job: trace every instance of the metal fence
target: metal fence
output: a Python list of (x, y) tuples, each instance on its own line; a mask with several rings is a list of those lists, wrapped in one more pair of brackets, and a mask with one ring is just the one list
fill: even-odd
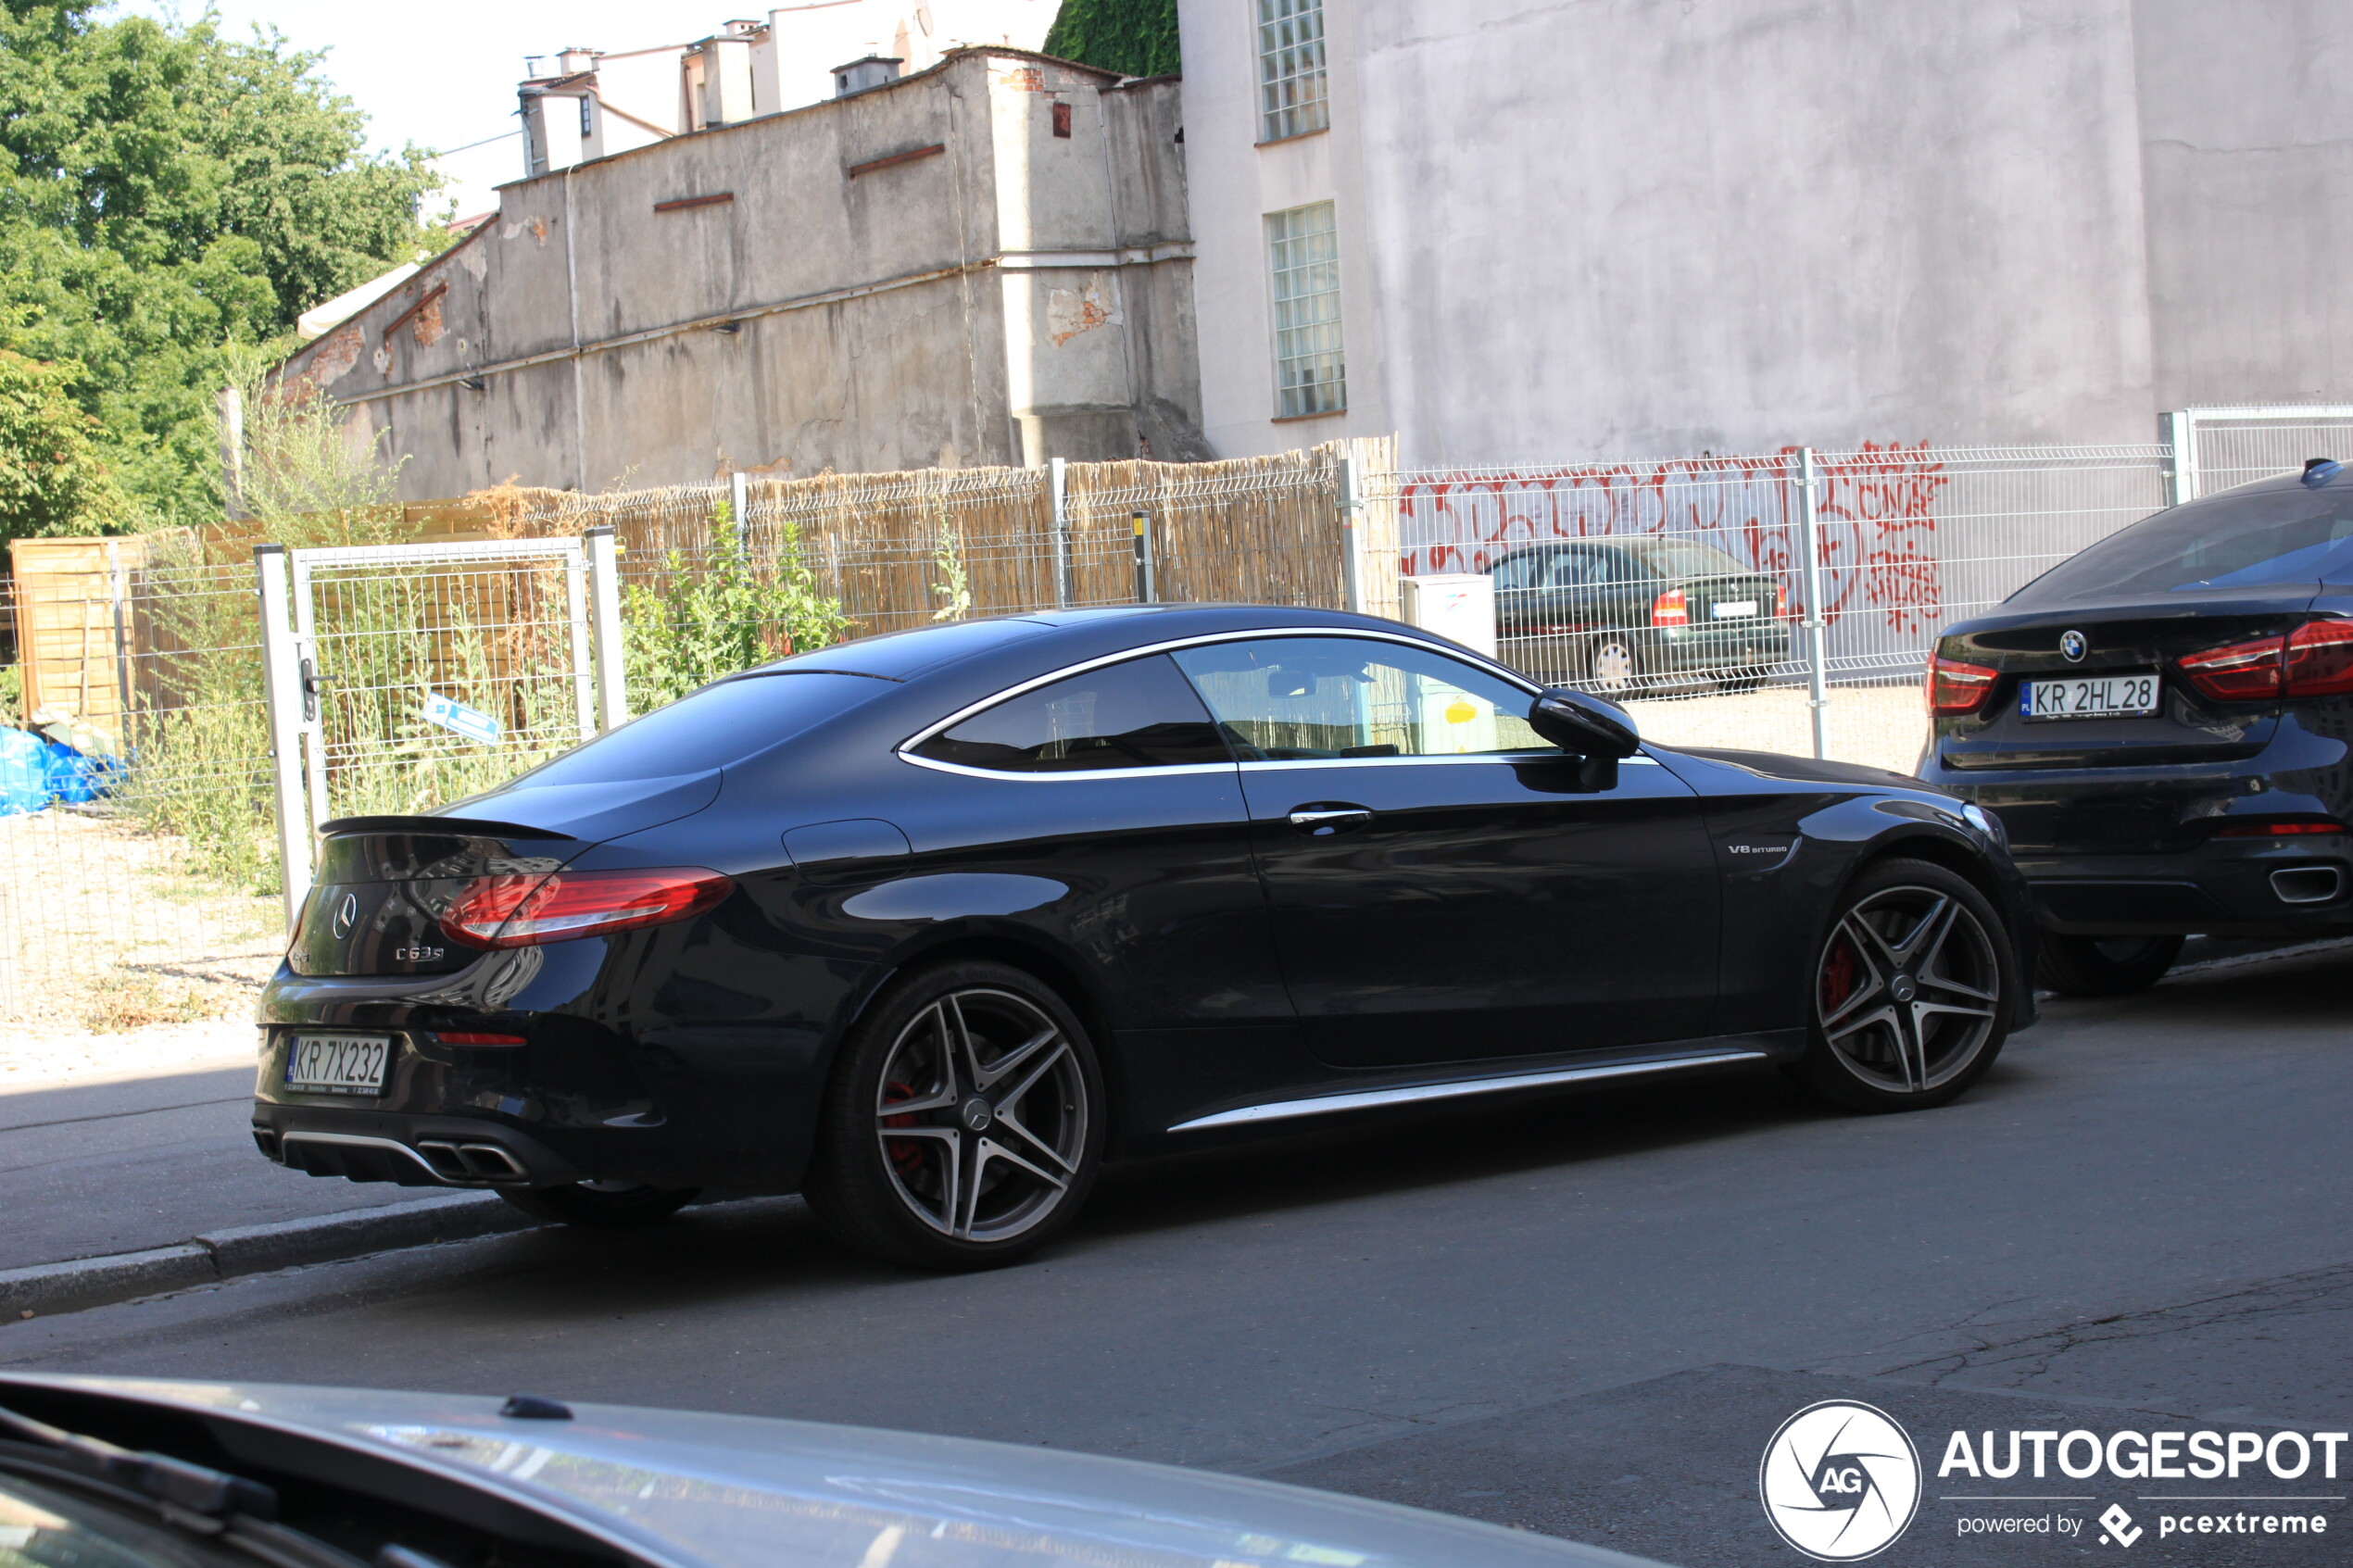
[[(1689, 552), (1680, 605), (1616, 597), (1605, 571), (1551, 619), (1530, 620), (1506, 591), (1498, 651), (1534, 676), (1604, 687), (1659, 741), (1822, 755), (1909, 771), (1925, 736), (1919, 672), (1940, 626), (1990, 608), (2044, 570), (2174, 497), (2281, 470), (2348, 444), (2353, 409), (2198, 411), (2165, 445), (2004, 449), (1897, 446), (1627, 462), (1405, 470), (1376, 442), (1204, 465), (1111, 464), (768, 479), (598, 495), (510, 489), (418, 509), (399, 538), (567, 541), (611, 529), (620, 633), (607, 651), (628, 711), (642, 711), (718, 674), (809, 646), (973, 616), (1125, 602), (1238, 600), (1398, 612), (1401, 578), (1450, 571), (1512, 574), (1515, 557), (1639, 546)], [(0, 583), (0, 667), (40, 661), (42, 711), (0, 711), (0, 724), (44, 729), (95, 760), (41, 809), (0, 815), (0, 1014), (101, 1026), (235, 1010), (273, 965), (284, 928), (252, 531), (223, 528), (208, 537), (158, 536), (100, 565)], [(288, 694), (318, 738), (287, 838), (333, 813), (422, 810), (482, 787), (575, 739), (591, 675), (583, 669), (576, 590), (559, 556), (398, 567), (316, 558), (304, 592), (311, 667)], [(496, 724), (495, 744), (427, 713), (435, 698)], [(1631, 644), (1622, 664), (1595, 658), (1608, 634)]]

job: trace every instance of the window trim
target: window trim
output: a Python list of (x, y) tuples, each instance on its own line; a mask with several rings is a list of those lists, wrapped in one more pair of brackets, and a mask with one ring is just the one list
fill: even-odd
[[(1485, 670), (1535, 696), (1546, 689), (1507, 666), (1474, 653), (1466, 660), (1459, 651), (1416, 636), (1369, 628), (1278, 627), (1202, 634), (1142, 646), (1077, 662), (1003, 688), (924, 727), (893, 748), (901, 761), (938, 771), (988, 780), (1044, 783), (1176, 776), (1245, 768), (1259, 770), (1506, 762), (1542, 752), (1480, 753), (1366, 758), (1259, 759), (1132, 768), (1032, 772), (989, 770), (916, 755), (913, 749), (950, 728), (995, 706), (1052, 683), (1122, 662), (1220, 643), (1283, 637), (1318, 637), (1384, 641), (1421, 649)], [(1622, 764), (1658, 765), (1645, 754), (1620, 759)]]

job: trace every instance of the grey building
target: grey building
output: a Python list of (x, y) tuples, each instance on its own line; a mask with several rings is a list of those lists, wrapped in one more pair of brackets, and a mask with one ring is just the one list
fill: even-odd
[[(320, 385), (407, 459), (398, 485), (405, 498), (448, 496), (503, 482), (591, 490), (704, 481), (730, 470), (801, 473), (1207, 455), (1202, 443), (1178, 91), (1174, 80), (1136, 81), (1013, 48), (970, 47), (904, 78), (886, 60), (844, 74), (840, 97), (675, 135), (502, 186), (498, 211), (464, 241), (290, 358), (281, 373)], [(593, 72), (572, 71), (558, 92), (592, 101)]]
[(2353, 398), (2353, 93), (2345, 89), (2353, 6), (2327, 0), (1180, 0), (1206, 435), (1223, 456), (1284, 449), (1333, 436), (1396, 433), (1410, 464), (1513, 463), (1771, 450), (1785, 443), (2148, 441), (2169, 408)]

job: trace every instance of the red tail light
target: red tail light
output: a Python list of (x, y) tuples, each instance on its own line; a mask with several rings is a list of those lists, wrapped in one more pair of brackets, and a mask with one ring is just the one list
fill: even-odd
[(2287, 637), (2284, 675), (2284, 694), (2291, 697), (2338, 695), (2353, 691), (2353, 621), (2318, 621), (2298, 628)]
[(2288, 821), (2259, 821), (2227, 822), (2216, 828), (2213, 836), (2220, 838), (2251, 838), (2299, 836), (2346, 834), (2347, 830), (2343, 823), (2323, 820)]
[(1776, 619), (1787, 619), (1789, 612), (1789, 596), (1786, 585), (1777, 583), (1775, 588), (1775, 606), (1774, 614)]
[(2277, 696), (2280, 691), (2284, 638), (2270, 637), (2219, 646), (2179, 659), (2178, 665), (2195, 686), (2210, 696), (2226, 701), (2261, 700)]
[(1976, 714), (1991, 693), (1998, 675), (1996, 670), (1933, 655), (1930, 660), (1929, 704), (1932, 715), (1939, 717), (1957, 717)]
[(653, 870), (560, 872), (547, 876), (497, 876), (479, 879), (464, 888), (440, 920), (441, 928), (451, 939), (480, 947), (505, 949), (684, 920), (715, 906), (732, 888), (731, 878), (701, 868), (667, 868)]
[(1651, 610), (1650, 624), (1658, 627), (1689, 625), (1689, 608), (1685, 590), (1674, 587), (1659, 595), (1655, 598)]

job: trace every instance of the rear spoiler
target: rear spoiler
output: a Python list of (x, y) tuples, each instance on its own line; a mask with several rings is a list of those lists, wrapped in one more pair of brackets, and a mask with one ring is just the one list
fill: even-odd
[(334, 819), (321, 825), (316, 831), (321, 838), (373, 834), (403, 834), (425, 835), (576, 841), (575, 835), (525, 825), (458, 817), (381, 815)]

